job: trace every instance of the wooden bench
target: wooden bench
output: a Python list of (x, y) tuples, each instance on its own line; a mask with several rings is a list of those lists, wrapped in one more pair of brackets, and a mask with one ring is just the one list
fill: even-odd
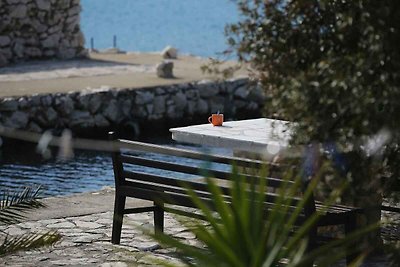
[[(185, 184), (195, 190), (196, 194), (205, 200), (210, 200), (210, 194), (207, 187), (200, 175), (206, 173), (213, 179), (220, 181), (229, 180), (231, 176), (230, 167), (233, 162), (240, 167), (261, 167), (264, 162), (242, 158), (207, 154), (195, 151), (132, 141), (117, 139), (110, 132), (110, 139), (115, 141), (115, 151), (112, 156), (116, 191), (112, 235), (112, 243), (119, 245), (124, 214), (147, 212), (154, 212), (154, 223), (155, 231), (163, 231), (164, 225), (164, 204), (172, 204), (174, 208), (178, 207), (195, 207), (182, 184), (182, 179), (185, 179)], [(353, 231), (356, 225), (356, 214), (361, 211), (355, 208), (343, 206), (332, 206), (322, 214), (316, 225), (309, 234), (310, 244), (316, 244), (318, 227), (330, 225), (344, 225), (346, 234)], [(267, 181), (267, 185), (273, 189), (279, 188), (282, 184), (282, 179), (276, 178), (280, 175), (279, 166), (271, 166), (269, 175), (273, 177), (264, 177)], [(312, 195), (304, 208), (303, 214), (304, 218), (310, 217), (317, 210), (324, 209), (323, 205), (315, 201)], [(126, 197), (129, 197), (152, 201), (153, 205), (148, 207), (132, 208), (125, 208)], [(266, 193), (266, 204), (273, 205), (276, 196), (272, 193)], [(223, 184), (219, 183), (225, 198), (229, 200), (229, 187)], [(178, 213), (194, 217), (192, 213), (188, 212), (183, 209)], [(210, 168), (210, 163), (219, 166), (218, 170)], [(298, 203), (294, 200), (293, 204)]]

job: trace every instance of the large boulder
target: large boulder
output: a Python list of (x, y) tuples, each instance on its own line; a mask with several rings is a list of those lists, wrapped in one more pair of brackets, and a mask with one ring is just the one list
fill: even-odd
[(163, 51), (162, 50), (161, 54), (164, 59), (177, 59), (178, 55), (177, 49), (171, 46), (166, 46), (168, 47), (165, 47)]
[(174, 77), (173, 72), (174, 63), (169, 61), (165, 61), (157, 65), (156, 69), (157, 73), (157, 76), (161, 78), (172, 78)]

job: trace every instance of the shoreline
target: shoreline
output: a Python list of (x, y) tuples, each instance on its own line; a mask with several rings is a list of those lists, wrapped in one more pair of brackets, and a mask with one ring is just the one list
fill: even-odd
[[(0, 98), (10, 97), (27, 96), (35, 94), (60, 93), (65, 93), (85, 91), (104, 87), (117, 89), (126, 88), (139, 88), (170, 85), (194, 82), (204, 80), (209, 80), (213, 81), (218, 80), (218, 76), (205, 74), (200, 69), (202, 65), (207, 64), (208, 59), (190, 55), (178, 55), (177, 59), (167, 60), (174, 63), (174, 78), (166, 79), (157, 77), (155, 69), (156, 65), (164, 61), (160, 53), (129, 52), (125, 53), (90, 53), (87, 58), (64, 60), (39, 60), (16, 63), (0, 69)], [(247, 70), (241, 69), (233, 78), (243, 78), (247, 77)], [(229, 61), (224, 66), (231, 66), (236, 63), (233, 61)]]

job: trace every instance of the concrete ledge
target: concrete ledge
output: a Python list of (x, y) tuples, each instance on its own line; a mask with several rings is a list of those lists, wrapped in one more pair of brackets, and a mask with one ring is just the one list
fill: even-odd
[[(115, 188), (104, 188), (103, 190), (65, 196), (44, 198), (40, 201), (47, 206), (46, 207), (34, 211), (27, 214), (26, 221), (50, 219), (56, 219), (77, 216), (82, 216), (113, 211)], [(148, 201), (130, 198), (127, 198), (127, 207), (138, 207), (152, 205)]]

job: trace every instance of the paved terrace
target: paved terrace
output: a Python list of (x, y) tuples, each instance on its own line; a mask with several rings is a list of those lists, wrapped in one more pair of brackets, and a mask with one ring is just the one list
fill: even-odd
[[(122, 233), (121, 245), (114, 245), (110, 243), (111, 236), (114, 189), (106, 188), (98, 192), (86, 193), (65, 197), (53, 197), (42, 200), (48, 206), (29, 214), (25, 222), (7, 227), (0, 228), (11, 235), (15, 235), (28, 232), (45, 232), (51, 230), (57, 230), (62, 236), (62, 240), (53, 246), (29, 251), (23, 251), (0, 258), (0, 266), (79, 266), (83, 265), (92, 266), (158, 266), (157, 261), (162, 260), (172, 263), (181, 264), (174, 256), (174, 248), (157, 248), (157, 243), (142, 233), (144, 229), (152, 229), (153, 217), (151, 213), (145, 213), (125, 216)], [(191, 244), (200, 245), (195, 236), (179, 223), (175, 218), (166, 212), (165, 221), (165, 232)], [(383, 256), (375, 256), (367, 261), (363, 266), (368, 267), (388, 266), (386, 260)], [(127, 205), (134, 207), (146, 205), (146, 201), (128, 199)], [(343, 262), (337, 266), (344, 266)]]

